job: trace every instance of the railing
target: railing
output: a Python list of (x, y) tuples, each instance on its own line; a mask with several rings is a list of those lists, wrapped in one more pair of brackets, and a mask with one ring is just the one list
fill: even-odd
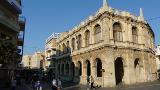
[(23, 35), (19, 35), (18, 38), (20, 41), (23, 41)]
[(21, 3), (19, 3), (15, 0), (7, 0), (7, 1), (14, 9), (18, 11), (18, 13), (22, 14), (20, 13), (22, 13), (22, 8), (20, 4)]
[(25, 16), (19, 16), (19, 22), (21, 22), (25, 23), (26, 21), (26, 20)]
[(0, 14), (0, 23), (4, 24), (5, 25), (13, 30), (18, 32), (19, 31), (19, 27), (17, 22), (10, 19), (5, 16)]

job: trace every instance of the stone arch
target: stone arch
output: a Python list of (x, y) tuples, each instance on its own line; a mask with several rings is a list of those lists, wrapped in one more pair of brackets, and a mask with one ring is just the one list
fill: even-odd
[(134, 26), (132, 28), (132, 40), (134, 43), (138, 43), (138, 28)]
[(78, 39), (77, 42), (77, 48), (78, 50), (81, 49), (82, 45), (82, 35), (80, 33), (77, 38)]
[(141, 70), (140, 66), (141, 68), (141, 62), (139, 58), (136, 58), (134, 61), (134, 65), (135, 77), (137, 83), (138, 81), (139, 83), (140, 79), (139, 77), (142, 76), (140, 74)]
[(74, 81), (75, 71), (75, 65), (73, 61), (71, 64), (71, 73), (72, 71), (71, 75)]
[(94, 27), (94, 41), (95, 43), (99, 43), (101, 40), (101, 32), (102, 32), (100, 24), (96, 24)]
[(87, 30), (85, 32), (85, 46), (88, 47), (90, 43), (90, 32), (91, 31)]
[(66, 53), (66, 46), (64, 42), (62, 45), (62, 49), (63, 53)]
[(102, 63), (101, 59), (97, 58), (96, 61), (96, 69), (97, 77), (102, 77)]
[(116, 85), (120, 84), (120, 82), (121, 84), (124, 76), (124, 67), (123, 58), (122, 57), (118, 57), (118, 59), (117, 57), (114, 63), (115, 67), (115, 75)]
[(86, 64), (87, 76), (90, 76), (91, 74), (91, 64), (89, 60), (86, 60)]
[(67, 52), (70, 52), (70, 47), (69, 43), (70, 43), (68, 40), (66, 44), (67, 48)]
[(116, 21), (113, 25), (113, 35), (114, 41), (123, 41), (122, 27), (121, 23), (117, 22)]
[(72, 51), (75, 50), (75, 38), (72, 38), (72, 42), (71, 43), (72, 47)]
[(81, 76), (82, 74), (82, 64), (79, 60), (78, 62), (78, 75)]

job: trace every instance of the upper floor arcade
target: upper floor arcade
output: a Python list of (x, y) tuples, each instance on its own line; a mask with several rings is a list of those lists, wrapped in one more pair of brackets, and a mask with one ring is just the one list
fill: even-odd
[(56, 55), (58, 56), (62, 56), (67, 54), (74, 55), (103, 47), (108, 46), (113, 47), (117, 47), (133, 49), (142, 50), (153, 50), (154, 46), (154, 33), (149, 25), (144, 19), (142, 9), (140, 9), (140, 16), (135, 16), (131, 14), (128, 12), (117, 10), (110, 7), (106, 4), (103, 4), (103, 7), (94, 15), (89, 17), (86, 21), (82, 22), (77, 26), (76, 26), (71, 30), (62, 34), (60, 34), (56, 41)]

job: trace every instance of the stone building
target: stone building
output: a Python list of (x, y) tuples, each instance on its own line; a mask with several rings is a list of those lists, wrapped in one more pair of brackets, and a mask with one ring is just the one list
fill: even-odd
[(140, 16), (136, 16), (128, 12), (115, 9), (109, 6), (105, 0), (103, 0), (103, 6), (93, 15), (89, 16), (89, 18), (82, 22), (77, 26), (67, 32), (61, 33), (58, 37), (53, 39), (54, 48), (56, 49), (56, 53), (51, 53), (53, 54), (48, 56), (50, 61), (54, 63), (55, 69), (56, 77), (61, 77), (62, 80), (67, 81), (72, 81), (77, 82), (81, 84), (87, 84), (87, 77), (92, 76), (94, 80), (96, 85), (100, 85), (106, 87), (110, 87), (115, 86), (121, 83), (124, 84), (133, 84), (143, 82), (147, 82), (156, 80), (156, 65), (154, 49), (154, 33), (148, 23), (144, 19), (143, 12), (140, 8)]
[(22, 60), (23, 64), (24, 67), (32, 69), (38, 69), (42, 68), (45, 69), (45, 59), (44, 52), (35, 52), (35, 54), (31, 55), (24, 55)]
[(157, 70), (160, 70), (160, 45), (157, 46), (155, 52), (156, 50), (156, 58)]
[(56, 64), (55, 66), (56, 63), (51, 60), (56, 59), (54, 58), (56, 55), (57, 45), (56, 41), (59, 35), (59, 33), (53, 33), (52, 35), (47, 38), (45, 45), (45, 58), (46, 66), (48, 67), (46, 67), (48, 71), (48, 75), (49, 73), (50, 77), (54, 77), (55, 76), (56, 68)]

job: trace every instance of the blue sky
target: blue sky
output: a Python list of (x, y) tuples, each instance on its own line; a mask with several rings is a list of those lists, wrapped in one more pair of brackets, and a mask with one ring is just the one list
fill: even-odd
[[(60, 32), (67, 31), (71, 29), (76, 25), (80, 23), (81, 21), (86, 19), (89, 15), (94, 14), (102, 5), (102, 1), (104, 0), (22, 0), (23, 8), (23, 15), (25, 16), (27, 20), (26, 25), (26, 31), (24, 49), (24, 54), (31, 54), (35, 52), (37, 50), (44, 50), (45, 41), (49, 35), (50, 36), (53, 32)], [(160, 0), (111, 0), (107, 0), (108, 4), (113, 8), (128, 11), (136, 15), (139, 15), (139, 7), (143, 8), (144, 14), (146, 20), (156, 17), (160, 17), (160, 10), (159, 12), (160, 4), (159, 6)], [(154, 32), (155, 32), (156, 44), (160, 44), (160, 18), (158, 19), (148, 21)]]

